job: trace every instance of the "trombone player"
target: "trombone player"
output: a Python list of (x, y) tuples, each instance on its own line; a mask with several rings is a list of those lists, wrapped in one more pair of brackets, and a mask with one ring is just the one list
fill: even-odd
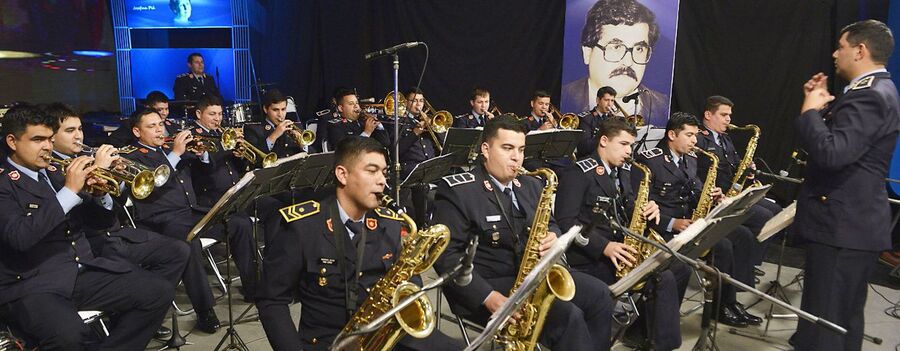
[[(401, 136), (399, 140), (399, 158), (401, 166), (401, 179), (405, 178), (413, 169), (415, 165), (435, 157), (440, 153), (439, 139), (443, 138), (443, 134), (432, 134), (432, 119), (423, 111), (427, 101), (422, 90), (414, 86), (405, 92), (407, 114), (401, 117)], [(406, 205), (412, 205), (409, 211), (418, 225), (423, 225), (426, 217), (429, 185), (423, 185), (408, 189), (401, 189), (401, 202)], [(435, 135), (434, 139), (430, 135)]]
[(531, 108), (531, 112), (525, 121), (528, 131), (541, 130), (547, 130), (556, 128), (556, 124), (550, 110), (551, 106), (551, 97), (549, 93), (544, 90), (536, 90), (533, 94), (530, 104)]

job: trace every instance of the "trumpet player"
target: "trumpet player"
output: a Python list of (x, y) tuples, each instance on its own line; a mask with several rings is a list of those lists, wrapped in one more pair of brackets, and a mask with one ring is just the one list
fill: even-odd
[(243, 175), (246, 162), (237, 155), (238, 150), (225, 150), (221, 142), (221, 137), (223, 133), (221, 126), (223, 114), (222, 102), (215, 96), (205, 96), (198, 101), (195, 124), (191, 134), (207, 137), (216, 145), (216, 151), (208, 151), (210, 163), (195, 163), (199, 171), (192, 174), (197, 193), (197, 199), (201, 206), (212, 207), (227, 190), (238, 182)]
[(483, 127), (487, 121), (494, 118), (496, 116), (490, 111), (491, 97), (490, 92), (487, 88), (477, 87), (473, 89), (470, 99), (471, 112), (455, 116), (453, 126), (455, 128), (472, 128)]
[(102, 183), (92, 175), (95, 170), (111, 161), (109, 155), (98, 155), (99, 159), (80, 155), (66, 165), (65, 171), (48, 163), (53, 147), (52, 138), (59, 125), (57, 119), (30, 105), (20, 105), (9, 110), (3, 121), (4, 148), (8, 155), (0, 166), (0, 264), (0, 318), (22, 332), (42, 350), (84, 350), (92, 332), (78, 315), (77, 310), (99, 310), (118, 315), (116, 323), (97, 349), (104, 350), (140, 350), (146, 347), (162, 321), (174, 296), (174, 286), (158, 275), (148, 272), (114, 256), (95, 256), (83, 230), (85, 219), (107, 220), (112, 218), (110, 198), (105, 194), (87, 193), (90, 186)]
[(350, 89), (339, 89), (335, 94), (334, 99), (339, 116), (328, 121), (327, 126), (328, 145), (335, 146), (348, 136), (353, 136), (370, 137), (375, 139), (384, 146), (387, 147), (391, 145), (387, 132), (382, 124), (374, 117), (365, 113), (361, 110), (357, 95), (355, 91)]
[(614, 105), (617, 94), (616, 90), (609, 86), (605, 86), (598, 89), (596, 96), (596, 104), (593, 109), (583, 112), (578, 115), (580, 119), (580, 128), (585, 132), (583, 137), (577, 148), (576, 155), (580, 158), (588, 156), (596, 149), (598, 126), (604, 120), (612, 117), (614, 112)]
[(263, 103), (262, 107), (265, 114), (265, 120), (261, 123), (246, 123), (243, 128), (246, 140), (259, 149), (265, 152), (274, 152), (280, 159), (302, 152), (308, 151), (308, 147), (297, 143), (296, 139), (289, 134), (298, 132), (293, 129), (296, 122), (286, 119), (287, 109), (287, 98), (277, 89), (270, 89), (263, 97)]
[[(164, 121), (164, 136), (168, 137), (173, 136), (177, 133), (178, 129), (177, 125), (167, 118), (170, 112), (169, 101), (168, 97), (163, 93), (159, 91), (153, 91), (148, 94), (144, 100), (144, 106), (157, 112)], [(135, 140), (131, 130), (130, 122), (126, 118), (117, 130), (110, 134), (109, 139), (110, 144), (116, 147), (121, 147), (132, 144)]]
[(530, 104), (531, 110), (530, 114), (525, 121), (528, 131), (539, 130), (548, 130), (556, 127), (554, 124), (550, 109), (551, 103), (551, 97), (549, 93), (543, 90), (536, 90), (533, 94)]

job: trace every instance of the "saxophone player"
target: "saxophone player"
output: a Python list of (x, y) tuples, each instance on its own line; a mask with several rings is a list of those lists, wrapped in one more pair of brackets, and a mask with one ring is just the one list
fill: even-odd
[[(384, 191), (387, 167), (385, 149), (372, 138), (350, 137), (341, 141), (336, 150), (334, 172), (337, 186), (333, 194), (320, 202), (310, 200), (280, 209), (283, 219), (281, 229), (266, 248), (257, 298), (260, 319), (270, 343), (275, 350), (326, 350), (336, 336), (367, 297), (370, 287), (389, 270), (401, 248), (401, 223), (395, 212), (379, 207), (379, 195)], [(401, 350), (459, 350), (465, 346), (435, 331), (426, 339), (403, 338), (397, 347)], [(302, 307), (299, 325), (293, 323), (289, 306), (294, 299), (295, 290)]]
[[(451, 242), (434, 267), (438, 273), (450, 271), (463, 255), (472, 236), (479, 236), (479, 246), (474, 258), (474, 270), (471, 284), (464, 287), (453, 285), (444, 291), (455, 314), (481, 324), (507, 300), (507, 295), (514, 283), (529, 234), (528, 225), (532, 222), (544, 184), (535, 177), (517, 175), (523, 161), (525, 142), (525, 126), (513, 116), (500, 116), (489, 121), (485, 127), (481, 147), (482, 163), (471, 172), (447, 176), (440, 181), (436, 196), (433, 221), (447, 225), (451, 232)], [(540, 342), (554, 350), (605, 350), (609, 348), (612, 304), (607, 284), (582, 272), (571, 272), (576, 288), (572, 301), (555, 301), (548, 312)], [(560, 230), (551, 215), (548, 225), (549, 230), (540, 247), (541, 255), (552, 246)]]
[[(576, 161), (577, 167), (570, 167), (561, 173), (557, 197), (566, 201), (556, 201), (555, 214), (563, 231), (577, 224), (588, 225), (593, 221), (593, 203), (603, 198), (615, 205), (611, 208), (615, 217), (623, 226), (627, 226), (635, 205), (635, 190), (630, 179), (631, 172), (641, 172), (629, 166), (626, 160), (630, 158), (637, 131), (622, 119), (607, 119), (598, 125), (598, 140), (595, 152), (590, 156)], [(691, 271), (684, 265), (676, 263), (664, 271), (643, 288), (648, 291), (643, 296), (652, 296), (654, 300), (643, 303), (648, 323), (636, 322), (626, 335), (625, 342), (640, 349), (649, 349), (651, 342), (653, 350), (674, 350), (681, 344), (679, 321), (680, 298), (676, 281), (687, 282)], [(595, 227), (589, 234), (590, 241), (586, 247), (571, 246), (567, 253), (568, 261), (573, 269), (587, 273), (610, 284), (617, 280), (615, 273), (619, 265), (633, 266), (638, 253), (636, 249), (623, 243), (624, 236), (606, 225)], [(640, 207), (641, 214), (651, 223), (658, 223), (660, 216), (659, 207), (652, 200)], [(653, 336), (653, 341), (648, 341), (639, 332), (647, 324), (653, 329), (643, 334)]]
[[(697, 157), (691, 150), (695, 146), (699, 129), (699, 122), (696, 117), (689, 113), (677, 112), (670, 117), (666, 127), (666, 139), (656, 148), (643, 151), (636, 156), (635, 160), (647, 166), (652, 174), (650, 198), (660, 206), (660, 222), (655, 229), (667, 241), (690, 225), (693, 209), (697, 206), (701, 194), (705, 191), (710, 191), (715, 201), (720, 201), (723, 195), (721, 188), (703, 189), (703, 181), (697, 177)], [(738, 226), (735, 230), (716, 244), (712, 250), (715, 266), (723, 272), (731, 274), (738, 270), (752, 269), (752, 265), (746, 260), (735, 259), (735, 247), (746, 247), (756, 238), (746, 227)], [(751, 322), (755, 323), (757, 317), (749, 314), (736, 299), (736, 290), (731, 284), (724, 284), (721, 291), (722, 307), (716, 317), (719, 322), (730, 326), (745, 327)], [(687, 281), (679, 283), (679, 294), (683, 295), (687, 285)], [(631, 175), (633, 183), (638, 181), (639, 173), (634, 171)]]

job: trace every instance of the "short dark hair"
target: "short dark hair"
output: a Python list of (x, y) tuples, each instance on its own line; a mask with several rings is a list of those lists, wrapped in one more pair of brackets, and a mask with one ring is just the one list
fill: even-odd
[(38, 106), (42, 111), (45, 114), (57, 120), (60, 124), (66, 119), (70, 117), (80, 118), (79, 114), (74, 111), (71, 107), (65, 104), (57, 102)]
[(194, 57), (198, 57), (203, 58), (203, 55), (197, 52), (192, 52), (194, 53), (189, 54), (187, 58), (187, 62), (190, 63), (191, 63)]
[(547, 91), (543, 90), (537, 90), (533, 93), (531, 101), (535, 101), (540, 98), (550, 98), (551, 96)]
[(276, 103), (286, 102), (287, 98), (277, 89), (271, 89), (267, 91), (263, 97), (263, 107), (267, 108)]
[(591, 8), (588, 12), (586, 18), (586, 22), (582, 30), (581, 39), (582, 46), (587, 47), (593, 47), (598, 43), (602, 33), (602, 25), (634, 25), (640, 23), (647, 23), (649, 27), (649, 45), (652, 47), (659, 38), (659, 27), (656, 22), (655, 15), (650, 9), (635, 0), (598, 0)]
[(146, 96), (144, 104), (148, 107), (152, 107), (158, 103), (169, 103), (169, 99), (163, 92), (159, 91), (152, 91)]
[(674, 112), (670, 117), (667, 123), (666, 128), (666, 132), (671, 131), (675, 131), (677, 135), (677, 133), (684, 129), (685, 126), (694, 126), (699, 128), (700, 124), (697, 118), (692, 114), (685, 112)]
[(518, 133), (525, 134), (527, 133), (527, 129), (524, 123), (521, 123), (517, 117), (513, 114), (507, 113), (486, 121), (482, 134), (482, 141), (487, 142), (496, 137), (501, 129), (508, 130)]
[(480, 96), (482, 97), (489, 96), (490, 92), (487, 88), (481, 87), (474, 87), (472, 91), (470, 96), (470, 100), (474, 102), (475, 98)]
[(157, 114), (159, 113), (155, 110), (150, 108), (145, 108), (143, 109), (139, 109), (134, 112), (129, 116), (128, 123), (128, 128), (134, 128), (135, 126), (139, 126), (144, 116), (154, 113)]
[(407, 99), (411, 96), (410, 95), (416, 94), (420, 94), (424, 96), (424, 92), (418, 87), (411, 87), (405, 91), (404, 95)]
[(59, 127), (59, 120), (56, 118), (47, 114), (41, 107), (28, 104), (20, 104), (9, 109), (3, 117), (2, 128), (2, 133), (4, 141), (2, 144), (3, 149), (9, 154), (13, 153), (9, 146), (5, 141), (6, 137), (11, 134), (17, 139), (23, 135), (29, 126), (46, 126), (52, 129), (55, 133)]
[(197, 102), (197, 111), (203, 111), (207, 108), (211, 106), (223, 106), (223, 102), (219, 97), (212, 95), (203, 95)]
[(336, 147), (334, 159), (334, 167), (341, 166), (347, 167), (354, 163), (363, 155), (369, 153), (378, 153), (387, 158), (387, 152), (382, 144), (376, 140), (371, 138), (358, 136), (350, 136), (340, 141)]
[(712, 112), (716, 112), (721, 105), (725, 105), (730, 107), (734, 107), (734, 103), (729, 99), (723, 96), (715, 95), (707, 98), (705, 105), (705, 111)]
[(612, 97), (616, 97), (617, 93), (615, 89), (610, 86), (606, 86), (599, 88), (597, 92), (597, 97), (600, 98), (607, 94), (611, 95)]
[(610, 139), (619, 135), (623, 130), (633, 136), (637, 137), (637, 132), (634, 126), (621, 118), (609, 118), (602, 121), (598, 126), (597, 138), (599, 139), (601, 136), (605, 136)]
[(355, 90), (347, 88), (341, 88), (336, 90), (333, 97), (336, 104), (341, 104), (343, 98), (347, 96), (352, 95), (356, 96), (357, 94)]
[(866, 45), (871, 55), (872, 61), (878, 64), (887, 64), (894, 47), (894, 41), (891, 29), (882, 22), (870, 19), (856, 22), (846, 26), (841, 30), (840, 35), (847, 34), (846, 40), (850, 45), (855, 46), (862, 43)]

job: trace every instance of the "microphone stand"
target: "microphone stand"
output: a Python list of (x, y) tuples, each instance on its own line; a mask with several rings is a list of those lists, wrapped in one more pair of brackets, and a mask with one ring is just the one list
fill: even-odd
[(393, 62), (393, 85), (394, 105), (393, 116), (394, 126), (393, 155), (392, 159), (394, 172), (393, 181), (394, 198), (400, 203), (401, 199), (400, 194), (400, 180), (401, 168), (399, 160), (399, 145), (400, 133), (399, 110), (399, 56), (396, 51), (392, 54)]

